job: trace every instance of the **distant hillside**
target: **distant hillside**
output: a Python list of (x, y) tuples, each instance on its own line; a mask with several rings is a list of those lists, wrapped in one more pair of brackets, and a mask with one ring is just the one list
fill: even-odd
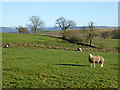
[[(46, 31), (58, 31), (62, 29), (58, 27), (57, 28), (53, 27), (52, 27), (50, 28), (45, 28)], [(109, 26), (95, 26), (95, 28), (119, 28), (115, 26), (114, 27), (110, 26)], [(70, 29), (80, 29), (87, 28), (89, 27), (84, 27), (80, 26), (78, 27), (70, 27)]]
[(7, 27), (0, 27), (0, 32), (9, 33), (15, 33), (13, 32), (17, 33), (17, 30), (15, 28)]
[[(17, 33), (17, 30), (15, 28), (7, 27), (0, 27), (0, 32), (11, 33), (15, 33), (13, 32)], [(47, 27), (49, 28), (44, 28), (45, 31), (60, 31), (62, 29), (58, 27), (57, 28), (55, 27)], [(115, 26), (116, 27), (104, 26), (95, 26), (95, 28), (119, 28)], [(86, 27), (78, 26), (80, 27), (72, 27), (69, 29), (82, 29)], [(87, 26), (86, 28), (88, 28)], [(30, 30), (29, 28), (28, 30)]]

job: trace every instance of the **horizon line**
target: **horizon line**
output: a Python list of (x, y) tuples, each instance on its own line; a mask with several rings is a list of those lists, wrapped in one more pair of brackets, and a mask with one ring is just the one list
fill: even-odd
[[(118, 25), (94, 25), (95, 27), (98, 26), (111, 27), (118, 27)], [(16, 28), (16, 26), (0, 26), (1, 27), (5, 27)], [(48, 27), (43, 27), (46, 28), (56, 28), (53, 26), (46, 26)], [(81, 26), (74, 26), (77, 27), (88, 27), (88, 25), (86, 26), (82, 25), (84, 26), (79, 25)], [(27, 27), (25, 26), (20, 26), (23, 27)], [(19, 27), (19, 26), (18, 25), (18, 27)], [(58, 28), (58, 27), (57, 26), (57, 28)]]

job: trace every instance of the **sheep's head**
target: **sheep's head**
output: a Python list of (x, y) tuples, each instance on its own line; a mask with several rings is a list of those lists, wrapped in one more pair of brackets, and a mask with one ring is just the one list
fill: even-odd
[(92, 54), (89, 54), (89, 57), (92, 58)]

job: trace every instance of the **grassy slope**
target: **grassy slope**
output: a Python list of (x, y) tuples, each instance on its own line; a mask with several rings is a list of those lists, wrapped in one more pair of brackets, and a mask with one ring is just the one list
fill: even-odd
[(97, 46), (98, 47), (109, 49), (115, 50), (115, 47), (118, 47), (118, 39), (95, 39), (97, 40), (93, 40), (93, 45)]
[(49, 36), (34, 35), (28, 34), (21, 34), (7, 33), (3, 33), (2, 36), (2, 42), (5, 43), (12, 43), (27, 44), (40, 44), (44, 45), (53, 46), (62, 47), (71, 48), (75, 47), (76, 48), (81, 46), (78, 45), (69, 43), (64, 41), (60, 39)]
[[(2, 36), (2, 42), (5, 43), (15, 43), (30, 44), (40, 44), (52, 46), (62, 47), (69, 48), (74, 48), (81, 47), (81, 46), (74, 44), (69, 43), (57, 38), (52, 37), (48, 36), (34, 35), (29, 35), (31, 34), (26, 35), (22, 34), (6, 33), (3, 33)], [(118, 46), (118, 39), (96, 39), (98, 40), (93, 40), (93, 45), (100, 47), (114, 50), (116, 46), (117, 48)]]
[[(112, 87), (117, 88), (118, 78), (118, 67), (117, 69), (118, 63), (118, 57), (117, 53), (110, 53), (90, 52), (81, 52), (83, 53), (72, 51), (53, 50), (45, 49), (41, 49), (35, 48), (37, 49), (23, 48), (3, 48), (2, 57), (3, 61), (2, 59), (3, 78), (2, 76), (3, 82), (3, 87), (27, 87), (25, 88), (34, 87), (55, 87), (53, 88), (60, 87), (83, 87), (81, 88), (88, 87)], [(29, 44), (27, 43), (34, 44), (40, 44), (54, 46), (74, 48), (79, 47), (78, 45), (73, 44), (69, 44), (69, 43), (59, 39), (47, 36), (33, 35), (11, 34), (13, 33), (3, 33), (2, 38), (3, 43), (12, 43)], [(102, 55), (105, 59), (105, 63), (103, 68), (100, 68), (100, 64), (96, 64), (96, 68), (89, 68), (90, 64), (88, 61), (88, 54), (91, 53), (95, 55)], [(99, 44), (96, 43), (102, 42), (104, 42), (105, 46), (108, 45), (112, 47), (117, 44), (117, 40), (109, 40), (105, 41), (101, 40), (100, 41), (96, 40), (95, 42), (97, 42), (94, 44), (99, 45)], [(112, 41), (114, 41), (114, 45), (113, 46)]]
[[(93, 88), (98, 87), (109, 88), (114, 87), (112, 88), (117, 88), (118, 82), (118, 54), (114, 53), (110, 53), (90, 52), (83, 52), (69, 51), (59, 50), (39, 49), (19, 48), (7, 48), (9, 49), (3, 48), (2, 55), (3, 60), (2, 61), (2, 66), (3, 72), (2, 70), (3, 75), (2, 80), (3, 78), (3, 88), (15, 87), (19, 87), (23, 88), (24, 87), (28, 88), (33, 87), (33, 88), (44, 87), (52, 88), (61, 87), (70, 87), (74, 88), (79, 87), (81, 88), (88, 87), (90, 88), (95, 87)], [(91, 53), (95, 55), (102, 55), (105, 59), (104, 67), (102, 68), (100, 68), (100, 64), (96, 64), (96, 68), (92, 67), (91, 69), (88, 59), (88, 54)]]
[(23, 43), (23, 44), (25, 43), (29, 43), (34, 44), (32, 43), (36, 44), (34, 43), (39, 44), (46, 42), (50, 43), (48, 42), (52, 41), (53, 42), (57, 40), (54, 38), (44, 36), (29, 34), (18, 34), (14, 33), (16, 34), (12, 33), (3, 33), (2, 35), (2, 39), (4, 43)]
[[(101, 39), (94, 39), (93, 41), (93, 45), (95, 45), (95, 46), (104, 48), (114, 50), (116, 46), (117, 48), (118, 46), (118, 39), (102, 39), (99, 37)], [(105, 32), (108, 31), (106, 32), (117, 30), (114, 28), (99, 28), (95, 30), (99, 35), (101, 32)], [(81, 33), (84, 33), (80, 31), (83, 29), (76, 29), (74, 30), (69, 30), (73, 33), (70, 33), (72, 37), (72, 35), (77, 35), (79, 38), (81, 34), (82, 35), (83, 35), (84, 38), (84, 35)], [(56, 31), (52, 32), (48, 32), (48, 35), (59, 36), (60, 36), (61, 31), (60, 33), (60, 31)], [(68, 36), (70, 37), (69, 34)], [(47, 33), (46, 32), (46, 34), (47, 34)], [(81, 38), (82, 38), (82, 37), (81, 36)], [(88, 44), (89, 44), (89, 43), (88, 42)]]

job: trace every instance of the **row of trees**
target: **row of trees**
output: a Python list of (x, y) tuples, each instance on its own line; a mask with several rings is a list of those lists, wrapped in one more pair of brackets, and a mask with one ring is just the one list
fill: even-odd
[[(63, 17), (61, 17), (57, 19), (55, 25), (57, 26), (55, 27), (60, 27), (61, 28), (62, 36), (63, 39), (66, 39), (65, 33), (66, 35), (67, 29), (68, 31), (70, 27), (75, 27), (76, 25), (76, 23), (72, 20), (67, 20)], [(31, 23), (28, 25), (27, 26), (31, 28), (31, 31), (35, 34), (36, 34), (44, 27), (44, 23), (40, 18), (39, 16), (33, 16), (29, 18), (29, 19)], [(94, 23), (92, 22), (90, 22), (88, 26), (90, 30), (90, 33), (89, 31), (87, 39), (90, 40), (90, 45), (92, 45), (92, 41), (94, 36), (95, 36), (94, 30), (95, 26), (94, 28)], [(30, 33), (27, 28), (23, 27), (19, 27), (15, 29), (18, 29), (18, 32), (21, 33)]]
[[(72, 27), (76, 26), (76, 23), (75, 22), (71, 20), (67, 20), (63, 17), (61, 17), (56, 20), (56, 25), (61, 28), (62, 32), (62, 38), (65, 39), (66, 39), (66, 35), (65, 35), (67, 31), (70, 27)], [(92, 41), (93, 39), (96, 35), (94, 31), (94, 29), (95, 27), (93, 22), (90, 22), (88, 26), (90, 31), (88, 34), (87, 38), (90, 42), (90, 45), (92, 45)]]

